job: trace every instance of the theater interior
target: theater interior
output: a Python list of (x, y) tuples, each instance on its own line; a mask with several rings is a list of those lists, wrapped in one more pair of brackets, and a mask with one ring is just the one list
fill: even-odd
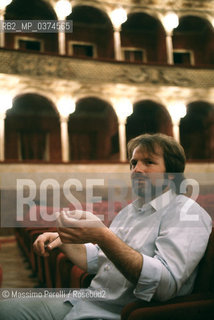
[[(76, 266), (57, 248), (46, 258), (37, 256), (33, 250), (33, 242), (43, 231), (56, 231), (56, 224), (50, 217), (58, 210), (65, 208), (91, 210), (108, 225), (123, 206), (131, 201), (131, 186), (127, 144), (129, 140), (141, 134), (162, 133), (173, 137), (183, 146), (186, 156), (185, 176), (189, 181), (191, 197), (196, 201), (214, 218), (214, 0), (4, 0), (0, 0), (0, 180), (1, 184), (0, 249), (0, 288), (87, 288), (93, 277)], [(163, 319), (187, 319), (184, 315), (188, 314), (188, 319), (214, 319), (214, 240), (212, 232), (206, 253), (200, 264), (197, 280), (192, 294), (177, 300), (146, 306), (138, 300), (134, 305), (126, 306), (121, 315), (121, 319), (157, 319), (158, 315)], [(113, 193), (113, 182), (116, 186)]]

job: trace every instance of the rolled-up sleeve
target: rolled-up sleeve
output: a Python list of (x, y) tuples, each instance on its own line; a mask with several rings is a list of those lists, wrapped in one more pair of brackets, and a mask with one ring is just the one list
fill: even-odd
[(134, 291), (135, 296), (140, 299), (147, 301), (150, 301), (154, 297), (158, 300), (163, 301), (169, 299), (175, 290), (175, 283), (173, 278), (170, 273), (158, 258), (154, 257), (150, 257), (146, 255), (143, 255), (143, 265), (139, 279), (136, 287)]
[(95, 245), (91, 244), (93, 243), (88, 243), (86, 244), (85, 245), (86, 249), (87, 261), (87, 272), (91, 274), (96, 274), (98, 269), (98, 258), (99, 246)]
[(160, 281), (162, 268), (161, 263), (160, 261), (151, 257), (144, 255), (143, 256), (143, 265), (139, 279), (136, 287), (134, 291), (135, 296), (140, 299), (148, 301), (150, 301), (154, 294), (158, 286)]

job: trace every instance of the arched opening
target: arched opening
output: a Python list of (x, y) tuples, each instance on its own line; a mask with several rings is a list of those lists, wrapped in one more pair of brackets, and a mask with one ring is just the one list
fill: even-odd
[(118, 129), (117, 118), (112, 106), (105, 101), (94, 97), (87, 97), (79, 100), (76, 105), (76, 111), (70, 115), (69, 122), (70, 155), (70, 160), (114, 160), (118, 159), (118, 140), (113, 139), (117, 136)]
[(37, 94), (30, 93), (21, 95), (15, 97), (12, 109), (8, 110), (5, 121), (5, 160), (15, 160), (26, 161), (30, 160), (43, 161), (61, 161), (60, 124), (58, 114), (54, 105), (52, 102), (43, 96)]
[(164, 63), (166, 63), (166, 51), (165, 32), (160, 22), (156, 19), (149, 15), (145, 13), (130, 13), (127, 20), (122, 26), (121, 37), (122, 53), (123, 51), (124, 60), (132, 62)]
[[(57, 32), (51, 33), (28, 33), (21, 33), (15, 32), (17, 33), (6, 33), (5, 38), (5, 44), (6, 48), (11, 49), (17, 49), (30, 51), (35, 52), (58, 52), (58, 36)], [(6, 20), (57, 20), (56, 14), (50, 4), (47, 3), (47, 1), (37, 0), (13, 0), (10, 5), (8, 5), (6, 10), (5, 17)]]
[(146, 133), (156, 133), (160, 132), (171, 136), (173, 135), (172, 130), (172, 123), (171, 118), (168, 112), (165, 107), (160, 104), (154, 102), (150, 100), (144, 100), (138, 102), (134, 104), (134, 111), (132, 115), (127, 118), (126, 132), (127, 134), (127, 141), (141, 134)]
[(74, 33), (66, 33), (67, 52), (71, 55), (76, 57), (93, 58), (104, 58), (113, 59), (114, 55), (113, 38), (113, 32), (112, 25), (107, 15), (102, 11), (90, 6), (75, 6), (70, 16), (66, 18), (73, 21), (73, 27)]
[(177, 64), (195, 65), (212, 64), (214, 63), (214, 33), (210, 24), (207, 20), (196, 16), (185, 16), (180, 18), (179, 26), (175, 29), (173, 35), (174, 63)]
[(214, 159), (214, 106), (208, 102), (202, 101), (198, 101), (187, 104), (187, 113), (185, 117), (181, 119), (180, 124), (180, 135), (181, 143), (185, 149), (187, 160), (204, 159)]

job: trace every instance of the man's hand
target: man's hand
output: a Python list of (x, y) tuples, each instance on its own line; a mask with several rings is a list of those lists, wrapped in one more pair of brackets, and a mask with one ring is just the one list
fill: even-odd
[(102, 235), (102, 231), (106, 227), (98, 217), (90, 212), (78, 210), (72, 211), (62, 211), (58, 217), (59, 233), (60, 238), (63, 243), (67, 243), (80, 244), (92, 242), (92, 243), (96, 243)]
[(46, 246), (48, 250), (52, 250), (53, 249), (60, 246), (62, 243), (62, 242), (59, 237), (59, 234), (56, 232), (46, 232), (38, 236), (33, 245), (33, 248), (36, 253), (41, 256), (49, 256), (49, 254), (47, 250), (46, 252)]

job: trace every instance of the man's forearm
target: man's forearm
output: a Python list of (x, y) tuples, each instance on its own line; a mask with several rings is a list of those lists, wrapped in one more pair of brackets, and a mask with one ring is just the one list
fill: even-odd
[(77, 265), (78, 267), (85, 271), (87, 271), (87, 259), (86, 248), (84, 244), (75, 244), (63, 243), (60, 248), (67, 257), (71, 260), (73, 264)]
[[(73, 243), (64, 248), (66, 254), (72, 262), (76, 264), (86, 271), (87, 267), (87, 261), (86, 248), (81, 246), (84, 243), (89, 243), (89, 242), (98, 244), (101, 249), (106, 255), (113, 263), (120, 272), (131, 282), (135, 284), (137, 283), (142, 269), (143, 261), (143, 257), (141, 254), (130, 247), (117, 237), (111, 230), (106, 227), (99, 227), (93, 228), (83, 226), (85, 227), (65, 228), (59, 228), (60, 232), (60, 237), (62, 241), (64, 246), (68, 243)], [(81, 258), (83, 254), (84, 259)]]
[(97, 242), (99, 246), (106, 255), (114, 264), (121, 273), (132, 283), (137, 284), (142, 269), (143, 261), (143, 256), (138, 252), (133, 249), (126, 244), (107, 228), (103, 230), (103, 235)]

